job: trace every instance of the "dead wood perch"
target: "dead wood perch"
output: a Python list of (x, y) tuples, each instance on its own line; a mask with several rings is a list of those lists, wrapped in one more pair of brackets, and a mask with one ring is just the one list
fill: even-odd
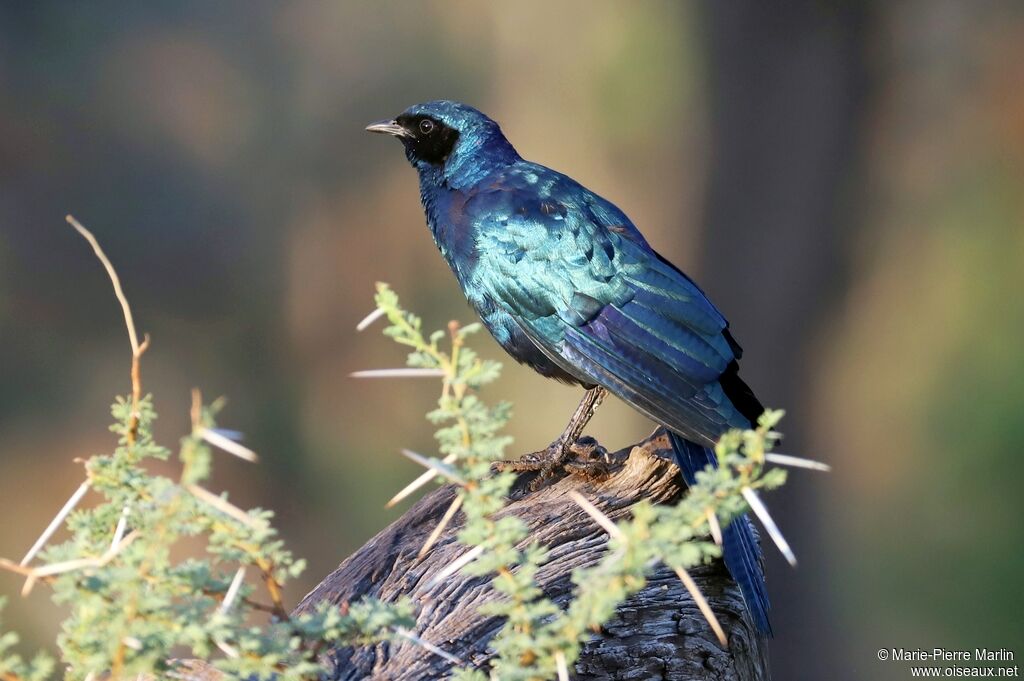
[[(728, 637), (729, 647), (723, 650), (692, 598), (671, 570), (663, 566), (654, 571), (646, 588), (621, 606), (616, 617), (587, 643), (572, 673), (576, 679), (757, 680), (769, 679), (765, 646), (746, 617), (742, 597), (719, 561), (712, 565), (693, 569), (691, 574), (710, 603)], [(461, 512), (422, 560), (416, 554), (453, 500), (454, 487), (445, 486), (432, 491), (345, 561), (305, 597), (295, 611), (305, 612), (324, 600), (339, 605), (370, 595), (387, 601), (406, 595), (417, 607), (416, 635), (471, 664), (483, 665), (489, 657), (488, 643), (501, 625), (500, 620), (479, 615), (478, 608), (495, 597), (488, 579), (457, 574), (433, 586), (430, 580), (467, 550), (453, 539), (461, 520)], [(513, 500), (504, 512), (516, 515), (528, 524), (532, 537), (550, 548), (550, 561), (539, 571), (538, 580), (546, 595), (564, 608), (571, 597), (571, 571), (596, 563), (604, 552), (606, 533), (568, 497), (571, 490), (577, 490), (613, 519), (623, 517), (641, 498), (671, 504), (685, 489), (664, 437), (657, 431), (649, 439), (610, 455), (613, 463), (608, 476), (601, 478), (565, 474), (530, 488), (535, 474), (522, 473), (513, 492)], [(445, 678), (452, 664), (408, 640), (361, 648), (341, 648), (329, 652), (334, 679), (375, 679), (412, 680)]]

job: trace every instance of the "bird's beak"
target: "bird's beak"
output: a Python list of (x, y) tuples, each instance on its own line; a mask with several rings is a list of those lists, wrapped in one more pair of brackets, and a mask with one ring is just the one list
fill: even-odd
[(407, 137), (412, 138), (411, 134), (394, 120), (382, 120), (368, 125), (365, 129), (370, 132), (377, 133), (386, 134), (398, 137)]

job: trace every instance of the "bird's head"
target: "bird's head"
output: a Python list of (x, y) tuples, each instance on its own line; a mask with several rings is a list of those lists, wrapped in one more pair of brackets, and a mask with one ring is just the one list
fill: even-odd
[(420, 172), (421, 180), (446, 184), (457, 187), (471, 184), (485, 174), (519, 159), (514, 149), (504, 136), (497, 123), (478, 110), (465, 104), (447, 100), (438, 100), (412, 106), (395, 118), (371, 124), (366, 129), (371, 132), (393, 135), (403, 143), (407, 157), (412, 165)]

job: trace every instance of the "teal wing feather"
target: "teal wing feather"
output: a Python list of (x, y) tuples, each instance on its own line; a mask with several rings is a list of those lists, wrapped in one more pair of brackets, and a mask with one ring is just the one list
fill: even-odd
[(486, 186), (468, 199), (463, 209), (476, 225), (477, 262), (467, 288), (506, 312), (522, 330), (554, 363), (586, 383), (603, 385), (652, 419), (700, 443), (711, 444), (729, 427), (747, 427), (751, 422), (727, 394), (721, 378), (734, 374), (739, 348), (728, 333), (728, 323), (694, 282), (655, 253), (631, 223), (614, 207), (574, 184), (563, 188), (554, 182), (547, 192), (522, 187), (522, 178), (503, 178)]

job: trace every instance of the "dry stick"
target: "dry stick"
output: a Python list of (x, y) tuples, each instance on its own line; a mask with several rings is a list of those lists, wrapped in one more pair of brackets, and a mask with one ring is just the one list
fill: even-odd
[(200, 389), (195, 387), (191, 391), (191, 395), (192, 399), (190, 411), (190, 417), (193, 431), (196, 431), (203, 426), (201, 425), (202, 415), (202, 395)]
[(127, 436), (129, 444), (134, 444), (137, 436), (139, 414), (138, 407), (141, 395), (140, 358), (149, 346), (150, 339), (147, 333), (140, 345), (130, 306), (124, 293), (118, 275), (93, 234), (71, 215), (66, 215), (66, 221), (88, 241), (109, 275), (117, 298), (122, 308), (132, 350), (131, 378), (132, 388), (132, 409)]
[(30, 576), (33, 572), (33, 568), (22, 566), (9, 560), (4, 558), (0, 558), (0, 569), (6, 570), (10, 572), (24, 576)]
[(290, 616), (284, 605), (282, 589), (281, 584), (277, 581), (273, 575), (273, 565), (264, 560), (256, 560), (257, 566), (261, 571), (261, 575), (273, 605), (273, 613), (280, 621), (285, 622), (290, 621)]

